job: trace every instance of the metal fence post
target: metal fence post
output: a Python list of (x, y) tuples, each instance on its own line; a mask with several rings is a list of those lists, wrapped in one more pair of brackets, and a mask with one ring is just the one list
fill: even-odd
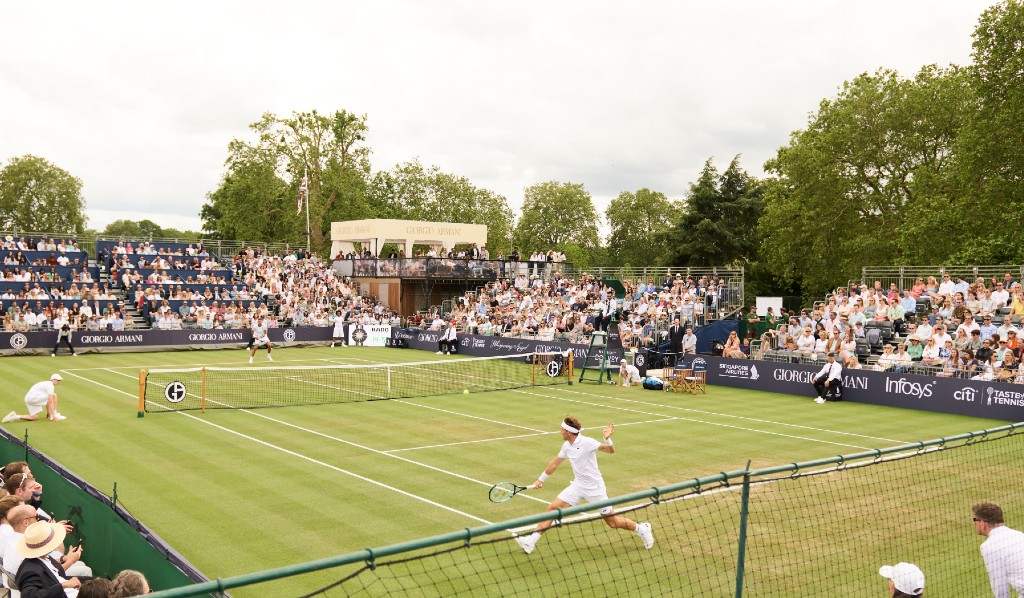
[(750, 468), (751, 462), (749, 459), (744, 472), (741, 503), (740, 522), (740, 526), (738, 544), (738, 551), (736, 585), (736, 589), (735, 598), (742, 598), (745, 560), (746, 540), (750, 484)]

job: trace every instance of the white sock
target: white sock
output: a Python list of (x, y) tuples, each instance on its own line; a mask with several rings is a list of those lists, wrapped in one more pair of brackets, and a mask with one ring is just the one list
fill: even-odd
[(535, 544), (540, 539), (541, 535), (540, 533), (535, 531), (529, 536), (529, 540), (530, 542)]

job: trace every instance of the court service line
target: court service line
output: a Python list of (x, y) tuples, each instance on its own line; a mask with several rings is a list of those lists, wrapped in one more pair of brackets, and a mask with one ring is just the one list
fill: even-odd
[[(559, 432), (543, 432), (539, 434), (527, 434), (497, 438), (493, 438), (458, 442), (394, 449), (385, 452), (389, 453), (436, 448), (495, 441), (498, 440), (509, 440), (536, 436), (557, 434)], [(678, 420), (677, 416), (660, 419), (615, 424), (616, 428), (620, 427)]]
[[(755, 422), (763, 423), (840, 435), (850, 436), (900, 444), (904, 444), (910, 441), (881, 437), (803, 425), (785, 422), (755, 418), (705, 410), (695, 409), (670, 405), (664, 405), (631, 399), (563, 389), (559, 387), (548, 387), (562, 392), (618, 401), (636, 403), (649, 406), (661, 407), (707, 415), (712, 415)], [(353, 357), (352, 360), (371, 361)]]
[(803, 425), (749, 417), (671, 405), (665, 405), (632, 399), (568, 390), (563, 390), (559, 388), (560, 392), (564, 392), (583, 396), (605, 398), (623, 402), (634, 403), (648, 406), (661, 407), (707, 415), (712, 415), (761, 423), (765, 423), (841, 435), (851, 436), (900, 444), (905, 444), (911, 441), (900, 440), (829, 429), (815, 427)]
[(510, 423), (467, 414), (425, 405), (415, 403), (402, 399), (392, 399), (391, 401), (440, 412), (483, 421), (539, 433), (550, 433), (546, 431)]
[[(343, 474), (442, 509), (488, 525), (492, 522), (426, 498), (338, 467), (313, 458), (242, 433), (212, 422), (207, 421), (193, 415), (179, 411), (178, 414), (255, 443)], [(132, 394), (77, 374), (65, 371), (69, 375), (105, 388), (112, 391), (132, 397)], [(132, 377), (126, 374), (120, 374), (129, 377)]]
[[(732, 425), (679, 416), (674, 419), (685, 421), (758, 433), (833, 445), (864, 450), (868, 450), (873, 447), (867, 447), (812, 438)], [(529, 395), (592, 406), (612, 409), (661, 417), (673, 417), (664, 414), (647, 412), (641, 410), (574, 399), (540, 394), (516, 389), (512, 391)]]

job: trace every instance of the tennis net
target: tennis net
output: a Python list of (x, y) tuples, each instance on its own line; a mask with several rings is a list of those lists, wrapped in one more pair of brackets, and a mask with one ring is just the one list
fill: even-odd
[(572, 354), (534, 353), (503, 356), (370, 365), (279, 366), (261, 367), (214, 367), (142, 370), (140, 374), (139, 413), (212, 409), (237, 409), (342, 403), (502, 390), (533, 386), (571, 383)]

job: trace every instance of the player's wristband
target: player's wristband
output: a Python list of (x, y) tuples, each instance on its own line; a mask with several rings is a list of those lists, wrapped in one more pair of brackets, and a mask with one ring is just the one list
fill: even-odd
[(612, 446), (613, 444), (613, 442), (611, 438), (606, 438), (605, 440), (605, 444), (608, 446)]
[(538, 480), (543, 483), (549, 477), (547, 473), (545, 472), (541, 472), (543, 473), (539, 475)]

